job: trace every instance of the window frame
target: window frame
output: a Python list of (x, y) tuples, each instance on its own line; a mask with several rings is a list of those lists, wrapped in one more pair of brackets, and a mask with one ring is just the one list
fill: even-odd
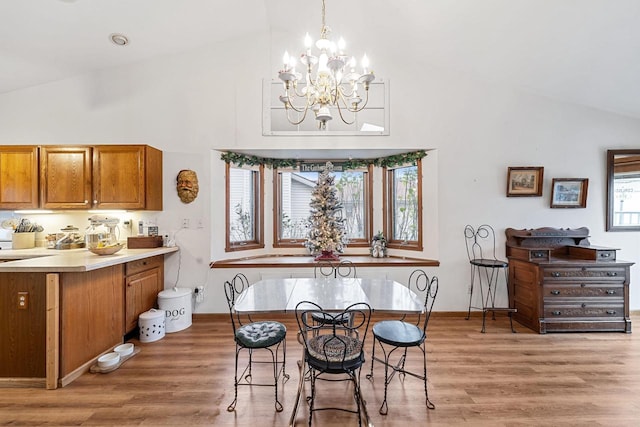
[[(281, 172), (287, 172), (297, 170), (296, 168), (273, 168), (273, 213), (273, 248), (302, 248), (306, 239), (280, 239), (280, 231), (282, 212), (281, 202), (282, 198), (281, 191)], [(363, 168), (349, 169), (345, 171), (362, 171), (366, 173), (363, 183), (365, 187), (363, 192), (364, 196), (364, 229), (365, 237), (358, 239), (350, 239), (346, 246), (347, 248), (354, 247), (369, 247), (373, 236), (373, 165), (370, 164)], [(306, 159), (307, 162), (320, 163), (326, 161), (318, 160), (310, 160)], [(338, 163), (341, 161), (336, 159), (330, 161)]]
[[(225, 173), (225, 252), (229, 252), (264, 248), (264, 164), (257, 167), (242, 167), (234, 166), (226, 162)], [(230, 172), (231, 168), (249, 170), (254, 172), (253, 178), (254, 198), (254, 212), (253, 233), (254, 239), (250, 240), (235, 242), (231, 242), (230, 235), (231, 228), (230, 209)]]
[[(421, 251), (423, 250), (423, 192), (422, 183), (423, 179), (422, 166), (422, 160), (418, 159), (413, 163), (409, 163), (391, 167), (385, 167), (383, 171), (383, 215), (384, 233), (386, 237), (388, 248)], [(405, 241), (393, 238), (394, 225), (395, 225), (393, 212), (394, 204), (391, 199), (394, 193), (394, 182), (393, 175), (395, 170), (411, 166), (417, 166), (417, 194), (418, 198), (417, 205), (417, 223), (418, 227), (417, 234), (417, 240)]]

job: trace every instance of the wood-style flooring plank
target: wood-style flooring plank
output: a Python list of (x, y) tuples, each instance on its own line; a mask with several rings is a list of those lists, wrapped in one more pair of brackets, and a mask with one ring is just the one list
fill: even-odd
[[(460, 317), (435, 315), (430, 324), (428, 347), (429, 394), (437, 409), (429, 411), (425, 407), (422, 383), (414, 378), (394, 379), (389, 386), (389, 415), (381, 416), (378, 411), (383, 395), (383, 366), (375, 364), (373, 382), (366, 380), (370, 361), (362, 372), (362, 389), (374, 426), (480, 426), (503, 427), (548, 425), (559, 426), (638, 426), (640, 417), (640, 335), (619, 333), (559, 333), (539, 335), (515, 323), (518, 333), (512, 335), (506, 317), (488, 320), (487, 333), (480, 333), (480, 317), (473, 317), (467, 321)], [(128, 360), (117, 370), (107, 374), (85, 374), (66, 387), (55, 390), (32, 388), (0, 388), (0, 425), (47, 426), (286, 426), (291, 411), (298, 381), (297, 361), (302, 348), (295, 338), (296, 324), (292, 317), (278, 316), (288, 327), (287, 350), (287, 370), (292, 378), (279, 388), (284, 412), (274, 412), (273, 387), (240, 387), (236, 412), (230, 413), (225, 410), (233, 398), (234, 347), (228, 315), (195, 315), (192, 327), (151, 343), (134, 342), (141, 347), (140, 353)], [(318, 384), (318, 405), (352, 405), (351, 389), (342, 384), (323, 383)], [(358, 425), (353, 415), (336, 412), (322, 412), (314, 415), (314, 426)], [(409, 355), (407, 367), (420, 370), (420, 353), (416, 351)], [(296, 425), (307, 425), (306, 405), (302, 402)], [(268, 367), (260, 366), (254, 369), (255, 381), (266, 378)], [(633, 322), (639, 326), (640, 318), (634, 315)]]

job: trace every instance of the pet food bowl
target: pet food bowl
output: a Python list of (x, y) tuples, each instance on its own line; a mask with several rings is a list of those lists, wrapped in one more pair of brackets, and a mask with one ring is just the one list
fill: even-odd
[(110, 352), (99, 357), (98, 360), (98, 366), (102, 368), (108, 368), (117, 365), (120, 361), (120, 354), (116, 352)]

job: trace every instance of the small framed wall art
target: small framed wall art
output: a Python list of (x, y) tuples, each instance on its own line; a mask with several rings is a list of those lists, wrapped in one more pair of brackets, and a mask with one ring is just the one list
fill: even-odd
[(554, 178), (552, 181), (551, 208), (586, 208), (588, 182), (588, 178)]
[(507, 197), (540, 197), (542, 194), (543, 175), (544, 169), (543, 167), (508, 167), (507, 186)]

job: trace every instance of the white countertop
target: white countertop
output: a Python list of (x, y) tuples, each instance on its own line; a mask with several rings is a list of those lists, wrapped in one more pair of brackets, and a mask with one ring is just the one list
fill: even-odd
[(158, 255), (162, 255), (178, 251), (178, 247), (157, 247), (159, 248), (136, 249), (123, 249), (112, 255), (96, 255), (84, 248), (80, 249), (59, 250), (42, 248), (8, 250), (4, 249), (0, 250), (0, 261), (13, 260), (5, 262), (0, 262), (0, 272), (85, 272)]

